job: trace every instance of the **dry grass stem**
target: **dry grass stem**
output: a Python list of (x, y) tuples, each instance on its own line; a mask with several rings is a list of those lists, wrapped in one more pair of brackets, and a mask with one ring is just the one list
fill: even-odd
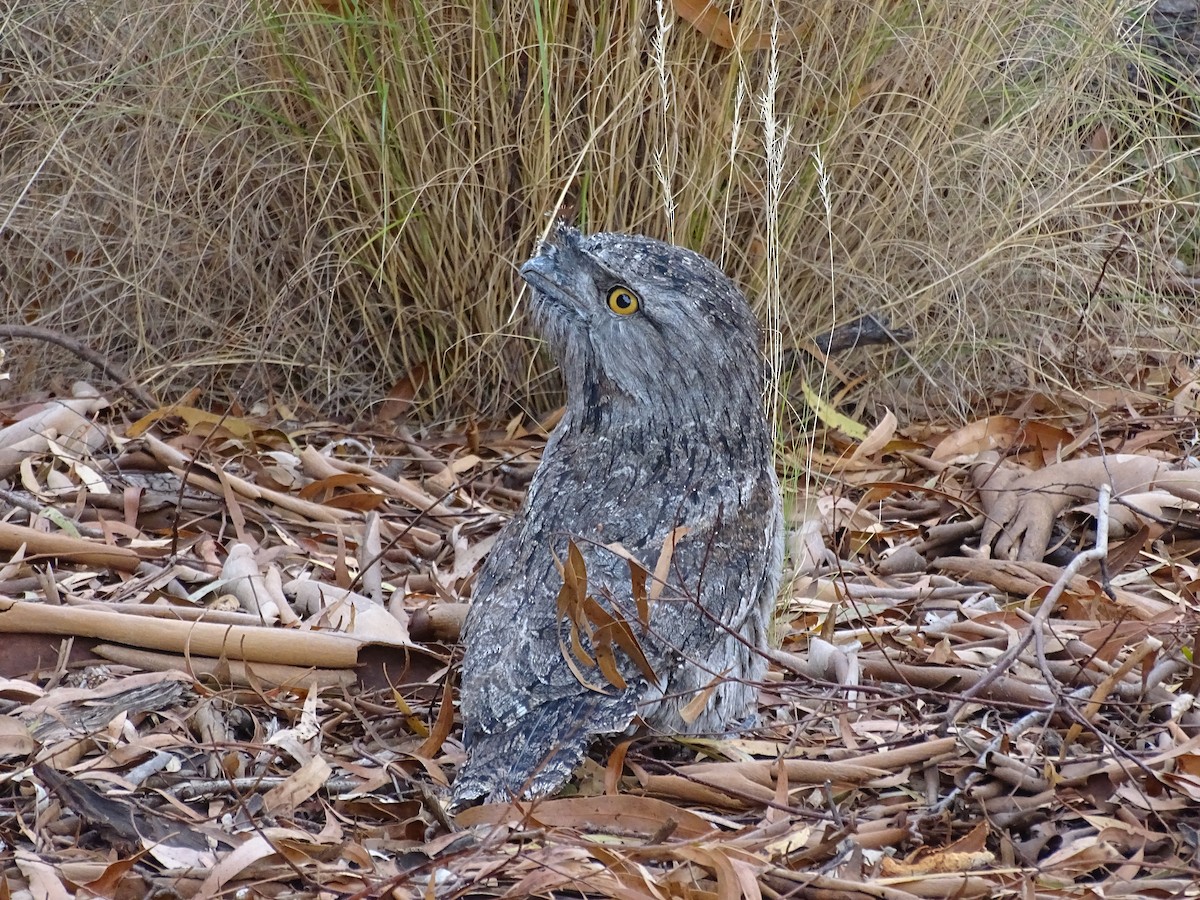
[[(881, 403), (912, 413), (928, 402), (964, 412), (1006, 388), (1037, 382), (1052, 388), (1124, 383), (1171, 351), (1196, 352), (1196, 330), (1180, 327), (1195, 289), (1199, 178), (1194, 147), (1196, 84), (1163, 61), (1168, 39), (1144, 40), (1124, 4), (1049, 3), (750, 3), (732, 28), (723, 15), (663, 1), (603, 6), (586, 13), (566, 4), (5, 0), (0, 23), (5, 74), (0, 82), (0, 296), (10, 323), (55, 329), (93, 347), (157, 397), (177, 398), (196, 386), (248, 404), (268, 398), (368, 416), (393, 387), (420, 383), (414, 407), (425, 420), (547, 410), (559, 389), (544, 357), (512, 322), (516, 263), (528, 254), (550, 213), (569, 215), (587, 229), (642, 231), (676, 240), (719, 259), (766, 313), (776, 358), (808, 335), (866, 312), (918, 335), (908, 354), (866, 351), (853, 358), (847, 377), (857, 410)], [(47, 391), (80, 365), (52, 348), (14, 340), (9, 357), (15, 385)], [(688, 7), (697, 26), (676, 17), (676, 8)]]

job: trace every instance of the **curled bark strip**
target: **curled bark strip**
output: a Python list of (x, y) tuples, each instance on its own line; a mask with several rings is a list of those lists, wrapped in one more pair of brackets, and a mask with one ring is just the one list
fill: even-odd
[(963, 692), (962, 696), (949, 710), (938, 733), (945, 733), (968, 702), (981, 693), (993, 682), (1005, 673), (1041, 631), (1073, 577), (1091, 560), (1104, 560), (1108, 551), (1108, 536), (1107, 521), (1111, 487), (1107, 484), (1101, 484), (1098, 493), (1097, 540), (1095, 547), (1077, 555), (1065, 569), (1043, 600), (1024, 635), (997, 662), (980, 681)]

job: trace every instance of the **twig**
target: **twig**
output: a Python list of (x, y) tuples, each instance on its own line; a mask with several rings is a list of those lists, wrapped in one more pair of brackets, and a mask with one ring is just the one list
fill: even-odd
[(1107, 483), (1099, 486), (1096, 525), (1097, 538), (1095, 547), (1079, 554), (1068, 564), (1047, 594), (1030, 623), (1030, 627), (1016, 644), (1000, 657), (983, 678), (962, 693), (957, 702), (951, 706), (937, 733), (941, 735), (946, 734), (957, 717), (965, 706), (1008, 670), (1034, 639), (1035, 635), (1041, 631), (1073, 577), (1090, 561), (1105, 559), (1108, 551), (1108, 520), (1111, 486)]
[(442, 829), (446, 833), (453, 833), (463, 830), (453, 822), (429, 785), (419, 781), (413, 781), (416, 796), (424, 808)]
[(665, 843), (670, 836), (677, 830), (679, 823), (675, 818), (668, 817), (663, 823), (650, 837), (646, 842), (647, 846), (656, 846)]
[(882, 344), (899, 344), (911, 340), (915, 333), (909, 329), (891, 327), (887, 317), (866, 314), (821, 334), (814, 336), (812, 340), (823, 353), (833, 355), (863, 346)]
[[(239, 795), (250, 793), (262, 793), (286, 783), (289, 776), (263, 776), (208, 779), (196, 779), (181, 782), (167, 789), (166, 793), (182, 800), (198, 800), (216, 797), (228, 797), (231, 791)], [(333, 777), (322, 783), (321, 790), (332, 795), (356, 791), (362, 787), (362, 779), (351, 777)]]
[[(987, 774), (988, 758), (997, 752), (1003, 744), (1014, 742), (1022, 733), (1047, 720), (1056, 709), (1055, 705), (1045, 709), (1034, 710), (1014, 723), (1008, 728), (999, 731), (994, 738), (976, 753), (975, 767), (960, 784), (955, 787), (940, 801), (931, 808), (930, 813), (937, 814), (944, 812), (961, 795), (968, 791)], [(1075, 691), (1080, 698), (1084, 697), (1093, 689), (1089, 686)]]
[(60, 332), (38, 326), (5, 324), (0, 324), (0, 337), (37, 340), (57, 345), (69, 351), (97, 368), (114, 381), (118, 389), (149, 409), (155, 409), (160, 405), (156, 399), (136, 382), (123, 368), (80, 341)]
[(81, 523), (64, 513), (57, 507), (37, 502), (30, 497), (11, 491), (0, 489), (0, 501), (25, 510), (35, 517), (42, 516), (48, 509), (53, 509), (66, 520), (69, 520), (80, 536), (102, 540), (106, 537), (103, 531)]

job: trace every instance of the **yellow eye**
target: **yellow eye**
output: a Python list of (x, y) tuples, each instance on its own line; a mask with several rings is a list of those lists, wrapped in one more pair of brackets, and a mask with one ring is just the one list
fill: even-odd
[(610, 310), (619, 315), (624, 316), (632, 315), (639, 310), (640, 304), (636, 295), (628, 288), (618, 284), (608, 292), (607, 303)]

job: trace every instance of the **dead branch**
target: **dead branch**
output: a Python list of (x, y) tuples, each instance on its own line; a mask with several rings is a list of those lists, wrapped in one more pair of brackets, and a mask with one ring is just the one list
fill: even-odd
[(981, 680), (966, 690), (958, 700), (951, 706), (938, 730), (939, 734), (945, 734), (967, 703), (982, 692), (991, 683), (1003, 675), (1020, 656), (1044, 626), (1070, 581), (1087, 562), (1105, 559), (1108, 549), (1107, 517), (1111, 486), (1104, 484), (1099, 487), (1096, 547), (1077, 555), (1066, 568), (1044, 598), (1024, 635), (998, 660)]
[(77, 339), (54, 330), (37, 326), (9, 324), (0, 324), (0, 336), (12, 339), (30, 339), (55, 344), (67, 350), (100, 370), (112, 380), (117, 388), (149, 410), (153, 410), (160, 405), (154, 396), (143, 388), (120, 366)]

